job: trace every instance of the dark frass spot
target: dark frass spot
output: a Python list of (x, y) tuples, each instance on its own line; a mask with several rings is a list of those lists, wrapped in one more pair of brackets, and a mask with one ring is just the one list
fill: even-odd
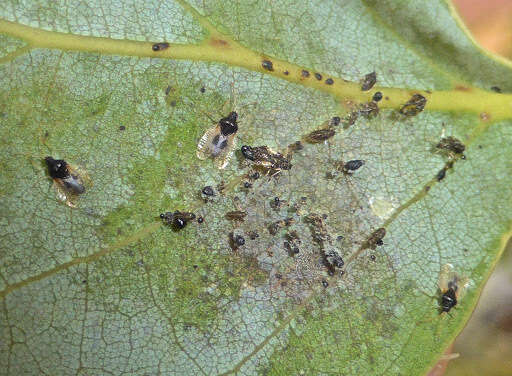
[(282, 72), (285, 74), (283, 75), (289, 75), (289, 72), (287, 71)]
[(377, 92), (373, 95), (372, 99), (374, 102), (378, 102), (382, 100), (383, 96), (384, 95), (380, 92)]
[(328, 85), (332, 85), (334, 82), (332, 78), (329, 78), (325, 80), (325, 83)]
[(321, 79), (322, 81), (322, 75), (319, 73), (315, 73), (314, 75), (316, 79), (320, 81)]
[(426, 98), (423, 96), (419, 94), (414, 94), (409, 101), (405, 103), (402, 107), (399, 112), (404, 115), (407, 116), (414, 116), (422, 112), (427, 102)]
[(496, 86), (492, 86), (491, 89), (493, 91), (497, 93), (502, 93), (502, 91), (500, 87)]
[(262, 63), (262, 67), (266, 70), (271, 71), (275, 70), (273, 68), (273, 63), (269, 60), (263, 60)]
[(202, 193), (207, 196), (212, 196), (214, 195), (214, 191), (212, 187), (210, 186), (206, 186), (202, 189)]
[(309, 71), (305, 70), (302, 70), (301, 75), (304, 78), (306, 78), (310, 76), (310, 75)]
[(123, 125), (121, 125), (120, 127), (119, 125), (119, 130), (122, 131), (123, 131), (127, 128)]
[(161, 42), (163, 43), (156, 43), (152, 45), (152, 50), (156, 52), (157, 51), (161, 51), (166, 49), (169, 48), (169, 43), (165, 42)]
[(438, 173), (437, 172), (436, 178), (438, 182), (440, 182), (445, 178), (446, 174), (446, 168), (441, 169)]
[(338, 126), (340, 124), (341, 120), (339, 116), (334, 116), (336, 117), (331, 118), (330, 123), (331, 126)]
[(367, 91), (371, 89), (375, 84), (377, 80), (376, 72), (375, 71), (365, 75), (362, 81), (361, 90), (363, 91)]
[(239, 235), (236, 235), (234, 239), (236, 245), (239, 246), (243, 246), (245, 244), (245, 240), (243, 236)]

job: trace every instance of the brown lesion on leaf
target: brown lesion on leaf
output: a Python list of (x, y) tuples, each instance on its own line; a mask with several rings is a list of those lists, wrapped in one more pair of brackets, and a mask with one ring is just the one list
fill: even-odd
[(213, 37), (209, 39), (209, 44), (215, 47), (222, 48), (229, 48), (231, 47), (229, 43), (229, 42), (224, 39), (222, 39)]
[(456, 85), (458, 86), (455, 86), (454, 90), (459, 91), (467, 92), (471, 92), (473, 88), (460, 85)]

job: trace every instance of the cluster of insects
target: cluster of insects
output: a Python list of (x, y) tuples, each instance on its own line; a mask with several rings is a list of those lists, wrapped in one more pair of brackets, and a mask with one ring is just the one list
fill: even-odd
[[(376, 91), (369, 102), (360, 104), (343, 119), (335, 116), (287, 147), (285, 152), (276, 151), (265, 145), (256, 146), (242, 145), (238, 152), (242, 158), (243, 163), (252, 167), (252, 171), (244, 176), (245, 181), (243, 187), (248, 190), (252, 188), (252, 184), (262, 175), (274, 176), (284, 171), (289, 171), (293, 168), (292, 159), (293, 155), (304, 148), (304, 143), (315, 144), (326, 142), (336, 135), (336, 127), (343, 123), (347, 126), (353, 125), (359, 116), (370, 117), (379, 114), (379, 103), (383, 98), (382, 92)], [(200, 160), (212, 159), (218, 169), (225, 169), (236, 148), (236, 138), (239, 128), (237, 111), (231, 111), (205, 132), (198, 142), (196, 154)], [(89, 181), (86, 174), (63, 160), (46, 157), (45, 160), (49, 175), (53, 180), (58, 199), (65, 202), (69, 207), (75, 207), (78, 196), (86, 192)], [(341, 255), (340, 247), (335, 246), (324, 221), (327, 216), (311, 213), (304, 215), (300, 206), (295, 204), (295, 215), (303, 218), (310, 228), (312, 240), (319, 246), (323, 264), (327, 269), (327, 274), (333, 276), (337, 270), (343, 273), (344, 261)], [(459, 277), (448, 264), (442, 267), (439, 279), (439, 309), (441, 313), (447, 313), (456, 306), (468, 284), (468, 280)], [(291, 257), (299, 254), (302, 241), (298, 232), (293, 229), (297, 217), (285, 217), (265, 224), (270, 235), (275, 236), (280, 232), (284, 233), (283, 247)], [(238, 206), (235, 210), (224, 213), (224, 219), (234, 223), (235, 230), (229, 233), (228, 240), (232, 249), (236, 250), (246, 245), (247, 239), (254, 240), (260, 236), (254, 229), (244, 233), (239, 230), (240, 223), (245, 221), (249, 213)], [(465, 145), (455, 137), (442, 137), (435, 146), (435, 150), (449, 157), (447, 164), (437, 175), (437, 180), (441, 181), (458, 158), (464, 159)], [(164, 224), (176, 231), (182, 230), (192, 221), (203, 222), (204, 218), (188, 211), (173, 210), (160, 214), (160, 218)], [(425, 109), (427, 99), (420, 94), (414, 94), (398, 111), (405, 116), (415, 116)], [(334, 164), (335, 172), (330, 174), (333, 178), (337, 173), (352, 175), (366, 164), (366, 160), (354, 159), (346, 161), (337, 160)], [(375, 250), (377, 246), (383, 245), (386, 229), (382, 227), (372, 232), (361, 248)], [(215, 196), (222, 193), (222, 189), (215, 189), (207, 184), (198, 193), (204, 203), (215, 201)], [(371, 91), (377, 81), (377, 72), (370, 72), (361, 81), (361, 91)], [(271, 207), (277, 213), (286, 202), (276, 197), (269, 202)], [(156, 52), (169, 48), (169, 43), (163, 42), (152, 44), (152, 50)], [(269, 60), (264, 60), (261, 65), (264, 70), (274, 71), (274, 64)], [(314, 77), (318, 80), (324, 79), (320, 73), (314, 73)], [(308, 78), (310, 73), (304, 70), (301, 77)], [(322, 278), (322, 285), (327, 288), (330, 284)], [(330, 85), (335, 82), (329, 78), (325, 82)], [(201, 93), (206, 92), (203, 86)]]

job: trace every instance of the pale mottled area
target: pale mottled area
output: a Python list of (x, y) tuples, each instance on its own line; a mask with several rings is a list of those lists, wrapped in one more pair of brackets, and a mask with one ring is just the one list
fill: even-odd
[[(477, 288), (471, 289), (449, 319), (439, 318), (434, 298), (440, 266), (448, 262), (479, 287), (495, 261), (499, 238), (508, 230), (512, 209), (508, 191), (511, 173), (510, 120), (487, 128), (473, 114), (424, 112), (408, 119), (389, 109), (372, 119), (362, 118), (324, 143), (306, 145), (292, 157), (293, 169), (255, 180), (251, 189), (241, 188), (251, 165), (237, 151), (225, 170), (217, 170), (212, 162), (196, 159), (196, 144), (205, 131), (234, 108), (240, 114), (237, 145), (265, 145), (280, 151), (345, 111), (328, 95), (294, 83), (223, 64), (112, 56), (36, 48), (0, 64), (0, 139), (3, 143), (0, 182), (0, 288), (13, 288), (0, 302), (0, 366), (8, 374), (119, 374), (212, 375), (234, 370), (241, 374), (414, 374), (427, 367), (458, 328), (477, 298)], [(446, 90), (462, 77), (476, 85), (487, 80), (488, 71), (507, 72), (504, 67), (479, 55), (455, 26), (441, 0), (419, 16), (418, 2), (346, 2), (295, 3), (287, 2), (192, 3), (216, 28), (256, 51), (356, 81), (366, 73), (376, 69), (380, 85)], [(205, 32), (180, 5), (170, 1), (155, 4), (121, 1), (70, 5), (51, 2), (1, 4), (0, 14), (7, 19), (47, 30), (124, 39), (196, 42)], [(93, 182), (73, 210), (58, 201), (42, 160), (46, 155), (62, 158), (85, 169)], [(305, 218), (314, 213), (322, 219), (329, 249), (336, 249), (347, 264), (346, 274), (329, 277), (313, 230)], [(466, 160), (458, 160), (441, 183), (434, 178), (448, 160), (433, 148), (443, 134), (456, 137), (466, 144)], [(479, 63), (479, 69), (459, 68), (441, 55), (422, 30), (435, 19), (455, 60), (467, 58)], [(161, 212), (188, 209), (205, 218), (202, 224), (194, 222), (178, 233), (164, 226), (152, 227)], [(336, 162), (362, 158), (366, 164), (351, 176), (340, 173), (329, 179)], [(384, 245), (373, 250), (360, 248), (376, 228), (387, 227)], [(290, 257), (283, 243), (292, 231), (298, 233), (300, 253)], [(21, 45), (9, 38), (0, 38), (0, 49), (5, 56)], [(235, 250), (228, 244), (231, 231), (244, 236), (246, 244)], [(245, 222), (227, 221), (225, 213), (234, 210), (247, 211)], [(213, 185), (217, 194), (204, 203), (199, 193), (205, 185)], [(271, 235), (269, 225), (289, 217), (294, 222)], [(386, 14), (418, 22), (414, 33)], [(224, 195), (218, 194), (219, 183), (233, 187)], [(276, 196), (283, 202), (280, 208), (271, 208)], [(65, 264), (89, 256), (85, 263)], [(254, 240), (248, 238), (251, 231), (259, 233)]]

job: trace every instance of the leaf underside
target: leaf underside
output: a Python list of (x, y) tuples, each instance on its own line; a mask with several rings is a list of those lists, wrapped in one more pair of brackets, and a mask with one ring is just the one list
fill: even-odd
[[(458, 110), (442, 111), (426, 110), (413, 117), (401, 116), (396, 109), (382, 109), (375, 118), (360, 117), (351, 127), (338, 126), (334, 137), (323, 143), (307, 144), (293, 155), (291, 170), (253, 180), (251, 189), (242, 186), (251, 167), (237, 151), (223, 171), (212, 161), (196, 158), (196, 144), (212, 123), (236, 108), (240, 116), (237, 145), (266, 145), (280, 151), (334, 117), (348, 114), (342, 99), (303, 85), (299, 78), (286, 80), (216, 61), (178, 60), (101, 54), (26, 44), (25, 40), (0, 33), (0, 139), (2, 146), (0, 185), (0, 300), (0, 368), (13, 375), (32, 374), (156, 374), (389, 375), (423, 374), (465, 324), (510, 231), (512, 158), (510, 118), (495, 122), (482, 115)], [(300, 2), (227, 1), (151, 2), (96, 0), (85, 3), (8, 1), (0, 4), (0, 18), (37, 29), (110, 39), (198, 44), (215, 30), (246, 48), (332, 77), (357, 82), (368, 72), (377, 71), (378, 86), (431, 91), (499, 87), (505, 92), (512, 90), (511, 67), (488, 56), (470, 41), (444, 1), (372, 1)], [(92, 184), (73, 209), (58, 201), (42, 160), (47, 154), (86, 169)], [(448, 315), (439, 315), (436, 297), (439, 271), (446, 262), (473, 282), (462, 300)], [(344, 274), (329, 276), (312, 225), (305, 219), (314, 213), (321, 217), (328, 237), (345, 261)], [(466, 146), (465, 159), (457, 159), (440, 183), (435, 177), (450, 157), (434, 149), (442, 135), (458, 137)], [(179, 233), (159, 223), (158, 214), (173, 210), (190, 211), (204, 218), (204, 223), (191, 222)], [(328, 179), (337, 161), (364, 160), (366, 164), (352, 174)], [(381, 227), (387, 228), (382, 247), (364, 249), (372, 232)], [(292, 230), (300, 236), (299, 253), (291, 257), (284, 244)], [(223, 184), (229, 188), (204, 202), (201, 188)], [(226, 220), (225, 213), (236, 209), (248, 212), (243, 222)], [(295, 222), (271, 234), (268, 226), (290, 216)], [(230, 245), (231, 233), (244, 235), (245, 244), (234, 251)], [(277, 196), (282, 202), (278, 209), (272, 203)]]

